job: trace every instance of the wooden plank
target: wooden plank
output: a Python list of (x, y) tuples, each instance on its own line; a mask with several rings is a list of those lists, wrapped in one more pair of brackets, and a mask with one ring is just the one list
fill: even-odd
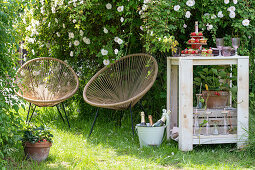
[[(167, 110), (171, 110), (172, 111), (170, 108), (170, 97), (171, 93), (170, 95), (171, 83), (171, 60), (167, 59), (167, 100), (166, 107), (167, 105)], [(170, 116), (169, 115), (170, 119), (167, 121), (171, 123), (167, 126), (167, 140), (171, 139), (170, 138), (170, 131), (172, 124), (171, 120), (172, 120)]]
[(171, 106), (170, 108), (172, 112), (171, 116), (172, 126), (171, 124), (171, 129), (178, 126), (178, 67), (176, 66), (172, 66), (171, 77), (171, 87), (170, 96)]
[(237, 131), (238, 141), (237, 146), (238, 148), (242, 148), (247, 143), (248, 139), (248, 134), (249, 126), (248, 128), (249, 121), (248, 123), (249, 115), (249, 59), (238, 59), (237, 74), (237, 84), (238, 88), (237, 97)]
[(193, 65), (224, 65), (237, 64), (237, 59), (231, 59), (233, 60), (225, 59), (221, 59), (215, 60), (216, 59), (201, 60), (197, 60), (199, 59), (193, 61)]
[(194, 60), (192, 61), (197, 60), (212, 60), (210, 59), (215, 60), (223, 60), (221, 59), (228, 60), (243, 59), (249, 59), (249, 56), (221, 56), (223, 57), (215, 56), (208, 57), (204, 56), (187, 56), (185, 57), (168, 57), (168, 59), (173, 60)]
[(214, 135), (206, 136), (202, 135), (198, 136), (193, 136), (193, 144), (213, 144), (230, 143), (237, 143), (237, 135), (235, 134), (231, 134), (227, 135)]
[(191, 151), (193, 148), (193, 69), (192, 60), (180, 60), (179, 71), (179, 149), (183, 151)]

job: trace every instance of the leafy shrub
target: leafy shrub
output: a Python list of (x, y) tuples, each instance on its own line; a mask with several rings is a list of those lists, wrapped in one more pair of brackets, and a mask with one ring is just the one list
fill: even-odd
[(16, 56), (17, 47), (15, 43), (18, 38), (15, 28), (13, 28), (14, 23), (18, 20), (19, 16), (16, 14), (19, 9), (19, 4), (15, 1), (9, 0), (11, 1), (1, 1), (0, 10), (0, 71), (0, 165), (6, 163), (3, 159), (14, 151), (14, 147), (19, 139), (18, 135), (18, 131), (21, 127), (21, 121), (18, 115), (19, 106), (17, 100), (12, 96), (14, 95), (13, 86), (13, 78), (15, 74), (15, 63), (17, 55)]
[(39, 127), (29, 127), (25, 128), (25, 130), (23, 132), (23, 136), (22, 141), (23, 143), (26, 142), (32, 143), (43, 142), (47, 141), (52, 142), (53, 135), (51, 133), (49, 129), (45, 126), (41, 126)]

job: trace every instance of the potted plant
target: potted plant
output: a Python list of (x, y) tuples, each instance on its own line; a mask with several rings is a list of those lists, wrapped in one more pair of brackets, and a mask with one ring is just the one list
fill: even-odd
[(50, 149), (50, 148), (52, 145), (52, 140), (53, 136), (47, 127), (41, 126), (39, 127), (27, 127), (24, 131), (23, 137), (22, 140), (25, 154), (26, 158), (34, 160), (40, 162), (44, 160), (48, 157)]
[[(201, 70), (203, 71), (198, 71), (198, 76), (194, 78), (194, 82), (196, 85), (200, 85), (200, 91), (198, 95), (197, 93), (198, 101), (198, 106), (201, 106), (200, 101), (205, 103), (204, 104), (205, 108), (219, 108), (217, 109), (223, 108), (227, 105), (229, 97), (229, 91), (230, 89), (228, 80), (230, 79), (226, 70), (219, 67), (218, 69), (216, 68), (205, 68)], [(201, 90), (203, 86), (204, 88), (205, 86), (205, 90)]]

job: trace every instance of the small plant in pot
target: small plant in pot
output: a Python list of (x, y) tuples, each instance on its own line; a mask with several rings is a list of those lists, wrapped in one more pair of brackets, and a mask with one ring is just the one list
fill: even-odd
[(52, 140), (53, 136), (47, 127), (43, 126), (38, 127), (34, 127), (28, 126), (24, 131), (23, 137), (22, 139), (25, 155), (27, 159), (31, 159), (39, 162), (43, 161), (47, 158), (49, 154), (50, 148), (52, 145)]
[[(216, 68), (205, 68), (200, 71), (197, 72), (198, 76), (194, 78), (194, 82), (196, 85), (200, 85), (200, 89), (199, 94), (197, 94), (198, 99), (196, 100), (198, 101), (197, 106), (201, 106), (200, 101), (204, 102), (205, 109), (206, 108), (212, 109), (213, 108), (220, 109), (224, 108), (227, 104), (229, 99), (229, 90), (230, 90), (229, 86), (229, 82), (230, 78), (226, 70), (219, 67), (218, 69)], [(203, 86), (204, 89), (205, 87), (205, 90), (201, 90)]]

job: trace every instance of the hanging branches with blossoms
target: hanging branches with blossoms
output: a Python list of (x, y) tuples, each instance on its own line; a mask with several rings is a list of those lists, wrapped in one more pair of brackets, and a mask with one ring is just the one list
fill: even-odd
[(216, 37), (226, 37), (226, 42), (230, 43), (231, 37), (240, 37), (242, 46), (241, 50), (244, 54), (248, 52), (247, 48), (249, 44), (254, 36), (255, 28), (254, 18), (255, 14), (255, 1), (225, 0), (208, 0), (198, 1), (192, 0), (176, 1), (160, 0), (153, 1), (147, 0), (147, 3), (144, 4), (140, 12), (139, 12), (144, 23), (143, 30), (148, 33), (143, 35), (144, 40), (146, 40), (146, 48), (154, 51), (158, 50), (162, 51), (159, 46), (154, 44), (163, 44), (163, 37), (167, 36), (174, 35), (181, 44), (181, 46), (186, 47), (185, 43), (188, 39), (189, 33), (194, 32), (194, 22), (199, 20), (199, 28), (203, 31), (205, 36), (213, 38), (209, 42), (209, 46), (214, 46)]
[(51, 56), (66, 60), (73, 63), (77, 63), (82, 66), (81, 61), (88, 63), (93, 66), (97, 63), (102, 63), (106, 65), (125, 55), (129, 44), (129, 36), (132, 31), (129, 27), (134, 20), (133, 14), (139, 4), (139, 1), (110, 1), (84, 0), (72, 0), (68, 1), (62, 0), (35, 0), (32, 4), (31, 8), (26, 10), (23, 16), (23, 23), (20, 23), (21, 33), (24, 35), (25, 47), (29, 52), (29, 57), (42, 57)]

